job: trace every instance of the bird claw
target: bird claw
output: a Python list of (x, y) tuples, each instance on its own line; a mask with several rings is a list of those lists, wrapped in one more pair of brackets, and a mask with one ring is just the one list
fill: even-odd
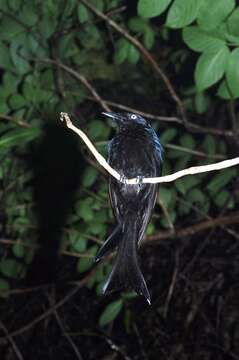
[(142, 186), (144, 177), (142, 176), (138, 176), (136, 177), (137, 181), (137, 184), (141, 187)]
[(127, 179), (124, 175), (120, 175), (120, 182), (124, 184), (125, 186), (127, 183)]

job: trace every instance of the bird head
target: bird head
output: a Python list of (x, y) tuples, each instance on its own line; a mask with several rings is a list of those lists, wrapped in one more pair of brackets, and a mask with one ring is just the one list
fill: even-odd
[(137, 114), (131, 113), (121, 113), (107, 112), (103, 112), (102, 114), (108, 117), (112, 118), (112, 120), (116, 122), (119, 126), (125, 126), (133, 124), (137, 124), (141, 125), (146, 126), (147, 124), (146, 120), (141, 116)]

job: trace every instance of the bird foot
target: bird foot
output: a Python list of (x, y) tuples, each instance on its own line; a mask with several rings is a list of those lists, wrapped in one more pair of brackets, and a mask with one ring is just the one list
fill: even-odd
[(124, 184), (125, 186), (127, 183), (127, 177), (126, 179), (125, 175), (120, 175), (120, 182)]
[(139, 186), (141, 187), (142, 186), (144, 177), (142, 176), (138, 176), (136, 177), (137, 181), (137, 184), (141, 185)]

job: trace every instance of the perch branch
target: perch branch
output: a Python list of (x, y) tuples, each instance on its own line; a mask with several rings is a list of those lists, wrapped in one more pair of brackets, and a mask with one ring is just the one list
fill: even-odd
[[(239, 164), (239, 157), (231, 159), (226, 160), (216, 163), (207, 165), (191, 167), (186, 169), (181, 170), (173, 174), (160, 177), (147, 178), (143, 178), (142, 181), (144, 183), (165, 183), (174, 181), (184, 176), (208, 172), (211, 171), (219, 170), (237, 165)], [(74, 126), (71, 121), (68, 114), (61, 112), (60, 117), (61, 121), (65, 121), (68, 128), (69, 128), (80, 136), (83, 141), (87, 146), (101, 166), (103, 166), (105, 170), (117, 180), (129, 184), (139, 184), (139, 178), (128, 179), (122, 178), (122, 174), (120, 174), (108, 164), (104, 157), (98, 152), (90, 140), (83, 131)]]

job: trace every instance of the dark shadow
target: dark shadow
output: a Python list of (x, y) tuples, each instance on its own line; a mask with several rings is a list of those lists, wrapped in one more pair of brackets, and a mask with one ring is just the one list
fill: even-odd
[(83, 171), (85, 164), (83, 159), (79, 151), (78, 140), (77, 136), (72, 133), (62, 125), (52, 123), (45, 125), (43, 139), (32, 147), (29, 164), (35, 174), (34, 179), (34, 201), (36, 204), (36, 209), (39, 227), (38, 234), (38, 240), (40, 247), (28, 271), (28, 283), (36, 285), (42, 283), (48, 283), (56, 280), (56, 272), (58, 260), (58, 255), (59, 245), (68, 216), (74, 203), (75, 196), (80, 182), (80, 177)]

